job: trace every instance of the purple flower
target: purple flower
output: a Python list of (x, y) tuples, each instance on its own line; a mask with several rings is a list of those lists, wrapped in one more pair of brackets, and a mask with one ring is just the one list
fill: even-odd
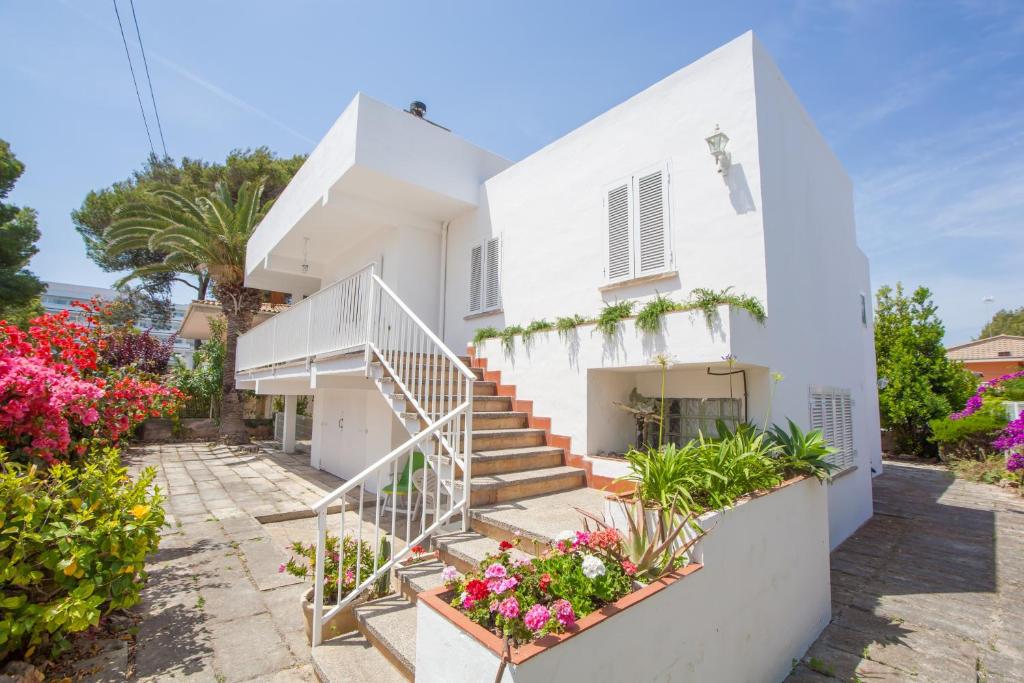
[(457, 570), (454, 566), (448, 565), (443, 568), (442, 574), (442, 580), (446, 583), (452, 582), (457, 578), (458, 574)]
[(499, 595), (515, 588), (518, 584), (518, 580), (514, 577), (508, 577), (508, 578), (497, 580), (495, 584), (492, 588), (492, 592), (497, 595)]
[(501, 579), (507, 577), (507, 571), (505, 567), (498, 563), (492, 563), (485, 571), (485, 577), (491, 579)]
[(1017, 452), (1010, 455), (1007, 459), (1006, 466), (1007, 471), (1012, 472), (1017, 472), (1024, 468), (1024, 454)]
[(538, 631), (543, 628), (550, 618), (550, 614), (544, 606), (540, 604), (534, 604), (527, 612), (524, 618), (525, 625), (532, 631)]

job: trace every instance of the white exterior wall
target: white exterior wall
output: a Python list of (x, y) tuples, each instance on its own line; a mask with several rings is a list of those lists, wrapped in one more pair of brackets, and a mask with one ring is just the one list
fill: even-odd
[[(449, 239), (445, 341), (453, 348), (462, 348), (478, 327), (528, 323), (532, 320), (572, 314), (595, 315), (605, 302), (669, 292), (684, 298), (694, 287), (727, 288), (766, 299), (766, 284), (760, 208), (760, 176), (752, 62), (752, 35), (748, 33), (652, 86), (485, 182), (478, 210), (452, 222)], [(667, 161), (670, 176), (669, 199), (671, 242), (678, 278), (604, 292), (607, 236), (604, 190), (610, 183)], [(469, 251), (472, 245), (490, 236), (502, 236), (502, 293), (504, 313), (464, 320), (468, 311)], [(734, 166), (727, 180), (718, 175), (704, 139), (718, 123), (730, 137)]]
[[(703, 568), (633, 606), (521, 663), (506, 667), (503, 683), (539, 683), (562, 679), (569, 671), (571, 680), (597, 683), (626, 681), (759, 683), (785, 680), (795, 659), (800, 659), (827, 624), (831, 615), (825, 487), (812, 478), (745, 502), (719, 516), (702, 543)], [(492, 679), (498, 669), (499, 657), (420, 600), (417, 607), (416, 677), (421, 682), (467, 683)]]
[[(314, 406), (311, 460), (312, 465), (344, 479), (350, 478), (392, 451), (396, 430), (401, 429), (387, 405), (376, 390), (346, 389), (316, 389), (314, 393)], [(370, 481), (367, 485), (368, 490), (374, 490), (375, 481)]]
[(762, 46), (754, 41), (764, 218), (770, 324), (767, 328), (766, 352), (772, 370), (781, 372), (785, 378), (775, 389), (773, 404), (777, 421), (786, 415), (805, 428), (809, 427), (808, 385), (823, 385), (850, 389), (853, 399), (854, 436), (858, 469), (837, 479), (830, 488), (830, 528), (834, 547), (872, 516), (871, 475), (872, 462), (880, 472), (880, 439), (873, 339), (870, 311), (867, 325), (862, 324), (860, 294), (871, 296), (867, 259), (856, 244), (852, 183)]

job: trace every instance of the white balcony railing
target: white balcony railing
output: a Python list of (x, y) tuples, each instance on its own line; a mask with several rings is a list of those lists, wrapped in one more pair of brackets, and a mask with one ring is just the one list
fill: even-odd
[(236, 370), (241, 371), (310, 358), (316, 355), (361, 347), (367, 340), (368, 310), (374, 266), (370, 264), (348, 277), (332, 284), (239, 336), (237, 345)]

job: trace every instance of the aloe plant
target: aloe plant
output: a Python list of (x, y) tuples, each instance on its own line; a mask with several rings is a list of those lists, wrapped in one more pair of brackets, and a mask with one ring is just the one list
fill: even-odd
[(821, 430), (804, 431), (790, 419), (787, 419), (788, 431), (774, 424), (767, 433), (768, 438), (778, 447), (778, 459), (787, 471), (797, 474), (811, 474), (821, 481), (831, 479), (831, 472), (838, 467), (826, 458), (838, 451), (826, 442)]

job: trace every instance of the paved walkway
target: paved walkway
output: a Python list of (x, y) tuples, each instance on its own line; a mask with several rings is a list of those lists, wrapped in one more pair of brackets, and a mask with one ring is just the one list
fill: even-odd
[[(1024, 681), (1024, 584), (1024, 499), (995, 487), (954, 480), (943, 468), (887, 462), (885, 474), (875, 480), (875, 518), (832, 554), (833, 621), (788, 680), (792, 683), (843, 681)], [(315, 681), (298, 600), (309, 584), (276, 570), (290, 541), (314, 539), (315, 519), (301, 516), (317, 498), (336, 487), (340, 480), (307, 466), (307, 455), (287, 456), (277, 452), (253, 452), (206, 444), (175, 444), (136, 448), (125, 455), (132, 468), (156, 467), (159, 485), (166, 493), (169, 529), (151, 562), (132, 663), (124, 646), (100, 658), (93, 681), (125, 680), (125, 672), (133, 669), (135, 681), (188, 680), (222, 682)], [(358, 635), (345, 642), (357, 667), (352, 680), (375, 681), (394, 673), (392, 667)], [(261, 524), (259, 520), (291, 519)]]
[(788, 681), (792, 682), (861, 681), (1009, 682), (1024, 679), (1024, 498), (993, 486), (956, 480), (942, 467), (886, 462), (884, 474), (874, 480), (875, 517), (832, 554), (833, 620)]

